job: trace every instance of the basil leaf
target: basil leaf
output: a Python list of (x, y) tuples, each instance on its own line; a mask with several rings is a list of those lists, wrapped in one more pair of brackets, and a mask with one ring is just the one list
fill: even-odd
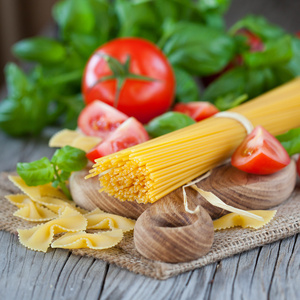
[(193, 77), (183, 70), (175, 67), (174, 70), (175, 75), (176, 79), (176, 98), (177, 102), (181, 102), (186, 103), (195, 101), (199, 101), (200, 97), (200, 93), (199, 86)]
[(282, 37), (285, 33), (285, 32), (282, 28), (267, 21), (264, 17), (260, 16), (253, 15), (249, 15), (242, 19), (237, 22), (230, 30), (231, 33), (234, 33), (240, 29), (246, 28), (247, 29), (258, 36), (265, 41), (271, 39), (273, 40)]
[(284, 65), (282, 66), (278, 66), (271, 68), (261, 68), (249, 69), (242, 67), (235, 68), (226, 72), (211, 84), (208, 87), (204, 92), (203, 96), (203, 100), (212, 102), (221, 110), (225, 108), (228, 109), (236, 106), (236, 100), (243, 95), (247, 95), (249, 100), (292, 79), (294, 74)]
[(61, 62), (66, 58), (66, 50), (62, 44), (55, 40), (49, 38), (43, 37), (35, 37), (33, 38), (26, 39), (16, 43), (13, 47), (13, 53), (18, 57), (24, 60), (37, 62), (43, 64), (49, 64)]
[(8, 97), (14, 99), (18, 99), (22, 97), (23, 95), (27, 93), (29, 87), (29, 83), (24, 72), (14, 63), (8, 63), (5, 68), (6, 84), (7, 82)]
[(53, 14), (54, 18), (59, 25), (62, 31), (63, 37), (67, 38), (71, 32), (78, 33), (88, 34), (92, 32), (94, 28), (95, 24), (95, 17), (90, 3), (86, 0), (63, 0), (56, 3), (53, 9)]
[(44, 109), (47, 107), (46, 103), (44, 104), (44, 108), (40, 108), (40, 105), (36, 99), (34, 95), (30, 97), (24, 97), (20, 100), (6, 99), (0, 102), (0, 128), (9, 134), (15, 136), (19, 136), (29, 134), (37, 134), (44, 128), (47, 123), (47, 115)]
[(181, 113), (175, 112), (168, 112), (155, 118), (147, 125), (145, 127), (150, 136), (154, 138), (171, 132), (185, 127), (193, 124), (196, 123), (193, 119), (186, 115)]
[(214, 12), (220, 14), (224, 14), (228, 9), (230, 5), (231, 1), (232, 0), (200, 0), (202, 1), (197, 1), (198, 6), (202, 13), (210, 12)]
[(115, 10), (119, 21), (120, 27), (119, 36), (135, 36), (146, 37), (151, 40), (158, 38), (156, 34), (158, 28), (157, 23), (158, 16), (149, 1), (137, 1), (119, 0), (115, 0)]
[(291, 37), (289, 36), (285, 36), (281, 38), (276, 40), (265, 42), (265, 51), (249, 52), (243, 53), (243, 57), (245, 65), (251, 68), (266, 67), (288, 62), (292, 58), (293, 54), (292, 48)]
[(293, 37), (292, 40), (292, 46), (293, 56), (292, 58), (287, 65), (287, 66), (289, 69), (294, 75), (295, 76), (300, 76), (300, 39), (295, 37)]
[(295, 154), (300, 153), (300, 127), (291, 130), (284, 134), (276, 136), (277, 139), (279, 140), (290, 156)]
[(235, 46), (234, 39), (230, 37), (223, 32), (215, 29), (200, 25), (186, 22), (180, 22), (168, 27), (168, 32), (164, 32), (168, 37), (165, 42), (162, 49), (167, 56), (172, 65), (179, 67), (191, 74), (196, 75), (208, 75), (216, 73), (223, 69), (233, 57), (235, 53)]
[(54, 172), (53, 167), (50, 162), (48, 158), (44, 157), (41, 159), (33, 162), (27, 163), (18, 163), (17, 166), (17, 172), (19, 175), (25, 182), (28, 186), (32, 186), (43, 185), (48, 183), (52, 181), (54, 177)]
[(53, 156), (51, 162), (57, 166), (60, 170), (67, 172), (78, 171), (82, 169), (86, 166), (87, 162), (86, 153), (80, 149), (69, 146), (66, 146), (62, 148), (57, 150), (56, 151)]

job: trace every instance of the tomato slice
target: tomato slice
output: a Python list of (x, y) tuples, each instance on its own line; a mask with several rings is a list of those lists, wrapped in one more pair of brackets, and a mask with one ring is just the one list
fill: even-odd
[(173, 111), (184, 113), (192, 118), (197, 122), (209, 117), (219, 112), (219, 110), (212, 104), (208, 102), (199, 102), (179, 103), (174, 106)]
[(121, 125), (124, 121), (128, 119), (128, 116), (107, 104), (102, 101), (96, 100), (84, 108), (81, 112), (78, 119), (78, 125), (83, 133), (89, 136), (98, 136), (104, 139), (106, 138)]
[(273, 136), (261, 126), (257, 126), (246, 138), (236, 150), (233, 155), (231, 159), (232, 165), (245, 172), (254, 174), (258, 174), (262, 175), (275, 173), (286, 166), (290, 163), (290, 158), (287, 152), (277, 139)]
[(133, 146), (143, 142), (147, 141), (149, 138), (148, 134), (141, 123), (134, 118), (132, 116), (123, 123), (104, 141), (87, 153), (87, 158), (93, 162), (96, 159), (116, 152)]

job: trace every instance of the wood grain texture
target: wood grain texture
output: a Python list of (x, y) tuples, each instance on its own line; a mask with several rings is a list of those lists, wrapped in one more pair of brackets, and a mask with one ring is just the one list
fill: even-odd
[[(295, 188), (297, 175), (295, 161), (291, 159), (291, 162), (288, 166), (276, 173), (269, 175), (255, 175), (246, 173), (235, 168), (228, 164), (212, 170), (212, 174), (207, 178), (196, 184), (200, 188), (206, 191), (210, 191), (222, 200), (227, 204), (245, 210), (262, 210), (271, 208), (280, 204), (289, 198)], [(194, 206), (199, 205), (203, 206), (208, 212), (213, 219), (216, 219), (228, 213), (229, 212), (214, 206), (209, 203), (195, 191), (188, 190), (188, 198), (194, 202)]]
[(169, 197), (162, 201), (155, 203), (142, 214), (137, 220), (134, 231), (134, 240), (135, 246), (139, 253), (150, 259), (173, 263), (190, 261), (198, 258), (206, 254), (210, 249), (212, 245), (214, 237), (214, 230), (212, 220), (206, 210), (201, 207), (200, 211), (196, 214), (187, 213), (180, 198)]
[(98, 191), (100, 187), (98, 178), (96, 177), (85, 180), (84, 178), (88, 173), (88, 169), (86, 169), (78, 172), (74, 172), (71, 176), (70, 181), (70, 188), (72, 196), (75, 202), (80, 206), (88, 210), (92, 210), (98, 207), (103, 210), (107, 212), (120, 215), (126, 217), (136, 219), (151, 205), (147, 204), (127, 201), (123, 202), (103, 192), (99, 193)]

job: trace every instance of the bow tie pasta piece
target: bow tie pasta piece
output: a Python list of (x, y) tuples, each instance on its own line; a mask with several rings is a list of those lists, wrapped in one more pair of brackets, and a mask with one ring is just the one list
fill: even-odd
[(110, 248), (116, 245), (121, 241), (123, 237), (123, 233), (121, 229), (117, 229), (119, 230), (114, 230), (106, 232), (98, 233), (92, 233), (94, 234), (83, 232), (71, 233), (67, 233), (53, 242), (51, 245), (52, 248), (79, 249), (77, 248), (88, 248), (98, 250)]
[(34, 201), (40, 204), (45, 206), (49, 209), (56, 213), (58, 213), (66, 207), (70, 207), (82, 213), (86, 213), (86, 210), (79, 208), (75, 206), (74, 202), (70, 201), (62, 192), (55, 188), (51, 184), (47, 184), (38, 186), (27, 186), (23, 179), (18, 176), (9, 176), (10, 181), (12, 182), (26, 194), (30, 198)]
[(52, 147), (63, 147), (68, 145), (71, 146), (78, 148), (86, 152), (87, 152), (93, 148), (97, 145), (102, 141), (102, 138), (98, 137), (90, 136), (86, 136), (82, 134), (79, 132), (73, 130), (63, 129), (52, 136), (49, 142), (49, 146)]
[(77, 211), (69, 207), (65, 207), (65, 208), (57, 219), (55, 219), (44, 224), (39, 225), (29, 229), (18, 229), (19, 237), (21, 244), (30, 249), (38, 251), (46, 252), (55, 234), (66, 232), (76, 232), (86, 230), (87, 222), (84, 216)]
[(89, 213), (85, 214), (85, 216), (88, 222), (87, 229), (120, 229), (124, 232), (127, 232), (133, 230), (135, 225), (135, 221), (128, 218), (127, 218), (113, 214), (106, 213), (97, 208), (98, 209), (96, 209)]
[(255, 219), (235, 213), (230, 213), (218, 219), (213, 222), (214, 228), (216, 230), (218, 230), (230, 228), (238, 226), (245, 228), (252, 228), (257, 229), (262, 227), (271, 221), (274, 217), (276, 213), (276, 210), (271, 211), (265, 210), (252, 210), (254, 211), (249, 211), (257, 215), (263, 217), (264, 221), (255, 220)]
[(58, 215), (45, 207), (39, 204), (34, 202), (27, 196), (23, 194), (18, 194), (14, 195), (9, 195), (5, 196), (7, 200), (8, 200), (13, 204), (20, 208), (20, 209), (16, 211), (13, 215), (32, 222), (43, 222), (51, 220), (58, 217)]

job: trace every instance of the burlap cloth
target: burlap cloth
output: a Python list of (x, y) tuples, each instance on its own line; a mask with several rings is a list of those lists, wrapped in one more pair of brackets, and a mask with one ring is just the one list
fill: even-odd
[[(143, 257), (135, 250), (132, 233), (126, 235), (122, 242), (112, 249), (97, 251), (98, 250), (82, 249), (71, 250), (76, 255), (89, 256), (112, 263), (136, 273), (159, 279), (166, 279), (184, 272), (199, 268), (222, 259), (244, 251), (276, 241), (293, 235), (300, 232), (300, 185), (298, 184), (292, 195), (287, 201), (276, 208), (278, 210), (275, 218), (269, 224), (262, 228), (257, 230), (234, 228), (216, 232), (213, 246), (210, 252), (205, 256), (191, 262), (174, 264), (158, 262), (149, 260)], [(8, 202), (3, 196), (21, 192), (7, 179), (7, 173), (0, 173), (0, 203), (1, 207), (0, 214), (0, 229), (16, 234), (16, 228), (31, 228), (33, 224), (24, 220), (17, 218), (12, 215), (17, 208)]]

